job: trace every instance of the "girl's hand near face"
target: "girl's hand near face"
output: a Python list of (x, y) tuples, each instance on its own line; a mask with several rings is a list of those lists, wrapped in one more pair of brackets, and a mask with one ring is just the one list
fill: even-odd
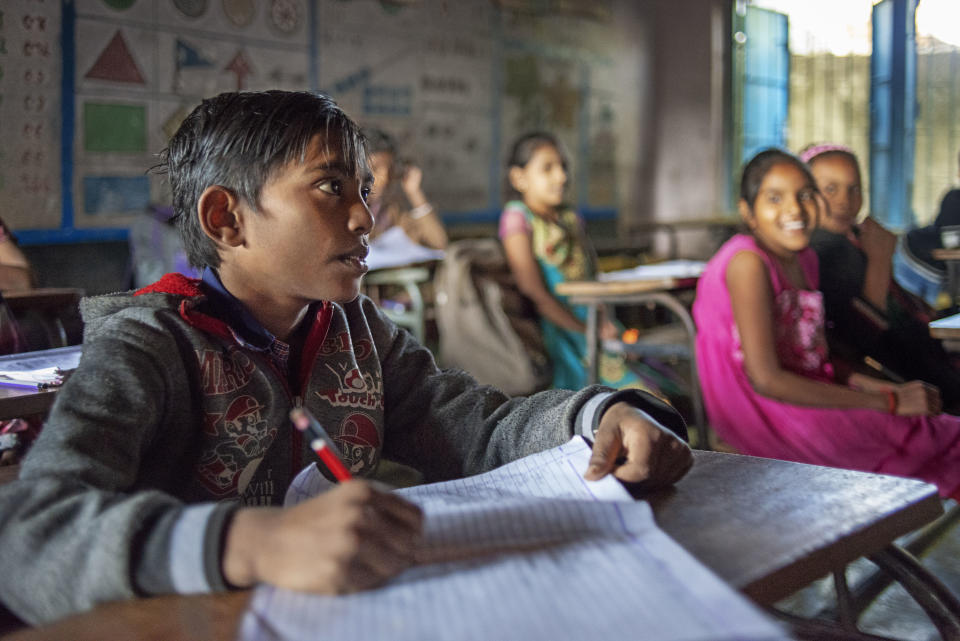
[(422, 181), (423, 171), (417, 166), (412, 164), (407, 166), (401, 178), (401, 186), (405, 194), (413, 207), (417, 207), (427, 201), (422, 190)]
[(891, 260), (895, 250), (897, 240), (897, 236), (883, 227), (871, 217), (867, 217), (860, 225), (860, 243), (863, 250), (871, 260), (882, 260), (887, 261)]

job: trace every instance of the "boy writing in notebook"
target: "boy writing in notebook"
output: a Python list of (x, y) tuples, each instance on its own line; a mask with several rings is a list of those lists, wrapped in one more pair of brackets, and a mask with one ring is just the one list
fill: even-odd
[[(429, 482), (478, 473), (585, 433), (596, 441), (587, 478), (608, 474), (656, 487), (676, 482), (692, 464), (682, 420), (672, 409), (640, 391), (617, 392), (597, 386), (578, 391), (552, 391), (514, 400), (458, 371), (440, 371), (428, 350), (386, 319), (369, 299), (358, 295), (372, 219), (365, 201), (372, 187), (363, 139), (356, 125), (328, 97), (304, 92), (227, 93), (203, 102), (183, 123), (163, 156), (186, 251), (203, 273), (198, 281), (173, 274), (135, 293), (103, 296), (84, 301), (85, 341), (81, 365), (62, 389), (43, 432), (22, 465), (20, 480), (0, 488), (0, 600), (29, 623), (50, 620), (104, 601), (154, 594), (207, 592), (267, 582), (293, 589), (337, 593), (373, 587), (408, 567), (421, 534), (422, 516), (415, 506), (367, 481), (382, 456), (417, 468)], [(341, 450), (354, 479), (291, 509), (278, 508), (292, 475), (315, 458), (287, 416), (292, 407), (304, 407), (318, 418)]]

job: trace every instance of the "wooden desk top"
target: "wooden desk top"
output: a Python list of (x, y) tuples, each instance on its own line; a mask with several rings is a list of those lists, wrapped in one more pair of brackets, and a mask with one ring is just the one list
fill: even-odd
[[(0, 385), (0, 420), (28, 416), (35, 414), (44, 414), (49, 411), (56, 397), (57, 387), (41, 390), (37, 389), (10, 387)], [(82, 348), (79, 344), (74, 346), (29, 352), (0, 355), (0, 364), (16, 361), (28, 362), (32, 359), (50, 359), (53, 354), (60, 354), (55, 362), (61, 363), (70, 360), (67, 356), (78, 354)]]
[(931, 253), (934, 259), (947, 261), (954, 260), (960, 260), (960, 248), (953, 248), (949, 249), (945, 248), (935, 248)]
[(934, 338), (943, 339), (960, 339), (960, 315), (959, 313), (930, 322), (929, 326), (930, 335)]
[(36, 414), (43, 414), (48, 412), (54, 401), (56, 394), (56, 388), (42, 390), (6, 387), (0, 386), (0, 420), (4, 420)]
[(236, 641), (239, 621), (252, 594), (249, 590), (225, 594), (188, 596), (169, 596), (107, 604), (99, 607), (91, 613), (69, 617), (56, 623), (38, 628), (24, 629), (3, 637), (4, 641), (32, 641), (41, 640), (102, 641), (106, 639), (121, 639), (131, 641)]
[(661, 528), (719, 576), (761, 604), (769, 605), (857, 558), (877, 552), (892, 541), (940, 516), (944, 511), (934, 486), (917, 480), (716, 452), (695, 451), (695, 467), (673, 488), (647, 496)]
[(606, 297), (667, 291), (688, 287), (695, 285), (697, 278), (658, 278), (647, 280), (599, 281), (570, 281), (556, 284), (556, 290), (558, 294), (574, 297), (581, 299), (594, 298), (600, 300)]
[[(876, 552), (900, 536), (919, 527), (943, 513), (935, 487), (920, 481), (720, 453), (695, 451), (695, 467), (676, 487), (647, 496), (660, 527), (722, 578), (762, 604), (770, 604), (858, 557)], [(34, 629), (21, 629), (6, 641), (44, 641), (69, 638), (75, 641), (100, 641), (105, 638), (173, 641), (183, 639), (209, 641), (235, 639), (238, 624), (249, 599), (250, 591), (219, 595), (161, 597), (133, 602), (108, 604), (86, 614), (69, 617), (57, 623)]]

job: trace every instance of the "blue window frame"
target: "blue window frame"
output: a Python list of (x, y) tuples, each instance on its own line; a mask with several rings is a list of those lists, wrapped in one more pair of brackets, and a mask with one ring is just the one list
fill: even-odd
[(788, 35), (788, 19), (785, 14), (736, 2), (733, 16), (733, 29), (734, 33), (731, 94), (732, 98), (730, 154), (730, 189), (728, 202), (735, 205), (738, 193), (735, 184), (741, 165), (763, 148), (785, 146), (789, 96), (790, 61)]
[(917, 0), (883, 0), (874, 6), (872, 16), (873, 38), (871, 62), (870, 183), (871, 213), (888, 226), (897, 229), (906, 229), (915, 218), (911, 209), (914, 173), (916, 100), (916, 68), (915, 15)]
[(781, 147), (785, 145), (789, 95), (789, 83), (790, 61), (788, 37), (788, 19), (786, 15), (774, 11), (748, 6), (745, 17), (744, 32), (746, 36), (744, 66), (742, 160), (747, 160), (766, 147)]

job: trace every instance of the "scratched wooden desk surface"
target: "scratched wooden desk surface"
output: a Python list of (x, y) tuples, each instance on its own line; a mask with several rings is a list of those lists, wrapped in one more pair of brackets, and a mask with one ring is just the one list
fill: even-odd
[[(938, 517), (943, 511), (934, 487), (918, 481), (729, 454), (697, 451), (695, 467), (676, 487), (648, 495), (660, 527), (717, 574), (761, 604), (770, 604), (848, 562), (881, 549), (898, 537)], [(20, 630), (5, 638), (11, 641), (44, 641), (69, 638), (75, 641), (100, 641), (107, 638), (159, 641), (236, 639), (237, 627), (250, 595), (248, 591), (218, 595), (161, 597), (134, 602), (109, 604), (40, 628)]]

